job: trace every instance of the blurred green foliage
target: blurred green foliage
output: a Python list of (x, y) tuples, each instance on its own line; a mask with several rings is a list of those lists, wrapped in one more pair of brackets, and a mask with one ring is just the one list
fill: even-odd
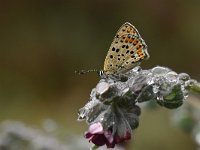
[[(148, 46), (150, 55), (150, 59), (142, 64), (142, 68), (149, 68), (157, 65), (161, 65), (169, 67), (177, 72), (185, 72), (191, 75), (192, 78), (199, 79), (200, 71), (198, 65), (200, 62), (200, 46), (199, 42), (200, 36), (200, 1), (194, 0), (187, 1), (177, 0), (142, 0), (138, 1), (132, 0), (86, 0), (88, 1), (51, 0), (47, 1), (43, 0), (20, 0), (16, 1), (12, 0), (1, 0), (0, 3), (0, 120), (20, 120), (36, 126), (44, 119), (51, 118), (66, 126), (67, 129), (81, 134), (87, 127), (76, 122), (77, 112), (88, 100), (90, 91), (95, 85), (99, 79), (96, 74), (90, 74), (83, 76), (78, 76), (74, 74), (74, 70), (85, 69), (102, 69), (105, 56), (115, 33), (124, 22), (128, 21), (134, 25), (139, 31)], [(166, 137), (163, 141), (169, 140), (167, 136), (171, 129), (165, 129), (167, 123), (169, 124), (166, 116), (157, 116), (158, 118), (147, 115), (150, 119), (140, 127), (133, 146), (141, 143), (137, 140), (143, 140), (149, 136), (146, 146), (155, 150), (155, 147), (150, 145), (159, 145), (159, 140)], [(171, 138), (179, 141), (174, 143), (174, 150), (177, 145), (191, 145), (193, 148), (192, 142), (187, 137), (176, 139), (183, 133), (175, 133)], [(140, 131), (141, 129), (150, 130), (154, 133), (161, 132), (156, 142), (151, 140), (156, 138), (152, 138), (153, 134)], [(156, 123), (149, 129), (149, 123), (154, 119)], [(183, 146), (182, 150), (189, 148)], [(157, 109), (157, 114), (161, 111)], [(140, 150), (145, 149), (140, 146)], [(165, 148), (168, 150), (173, 148)]]

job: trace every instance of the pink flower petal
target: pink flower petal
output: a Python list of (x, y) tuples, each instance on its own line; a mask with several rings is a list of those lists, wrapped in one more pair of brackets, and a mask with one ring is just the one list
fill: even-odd
[(110, 144), (111, 143), (115, 140), (114, 139), (111, 131), (104, 131), (104, 135)]
[(132, 139), (131, 138), (131, 134), (127, 129), (126, 134), (124, 138), (126, 140)]
[(98, 123), (95, 123), (91, 125), (90, 126), (88, 132), (92, 134), (103, 134), (103, 128), (100, 122), (96, 122)]
[(92, 134), (91, 133), (87, 131), (87, 132), (84, 133), (84, 137), (87, 138), (89, 138), (94, 135)]
[(94, 135), (89, 141), (90, 141), (96, 145), (98, 146), (102, 146), (106, 143), (106, 139), (103, 134), (96, 134), (98, 135)]
[(107, 149), (108, 148), (114, 148), (115, 147), (115, 143), (114, 142), (112, 143), (106, 142)]

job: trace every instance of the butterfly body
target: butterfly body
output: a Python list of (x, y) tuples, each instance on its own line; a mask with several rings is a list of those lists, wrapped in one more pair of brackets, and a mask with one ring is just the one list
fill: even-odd
[(149, 57), (149, 55), (147, 51), (147, 46), (137, 30), (134, 26), (127, 22), (123, 24), (117, 32), (112, 43), (111, 44), (104, 62), (104, 67), (103, 71), (105, 75), (121, 74), (126, 72), (130, 70), (141, 63), (142, 60), (150, 58)]

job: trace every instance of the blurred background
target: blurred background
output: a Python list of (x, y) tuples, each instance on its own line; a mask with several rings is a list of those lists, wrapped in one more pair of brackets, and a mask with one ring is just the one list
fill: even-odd
[[(83, 106), (89, 99), (90, 92), (97, 83), (99, 79), (98, 74), (92, 73), (83, 76), (75, 75), (73, 71), (84, 69), (102, 69), (105, 57), (114, 36), (119, 27), (125, 22), (130, 22), (136, 27), (147, 44), (150, 56), (149, 60), (142, 63), (142, 69), (148, 69), (158, 65), (169, 67), (178, 73), (183, 72), (188, 73), (192, 78), (200, 80), (200, 70), (198, 66), (200, 63), (200, 1), (196, 0), (185, 1), (179, 0), (142, 0), (138, 1), (132, 0), (88, 0), (84, 1), (80, 0), (73, 1), (63, 0), (20, 0), (16, 1), (12, 0), (0, 0), (0, 121), (11, 120), (20, 121), (29, 126), (35, 128), (41, 128), (45, 120), (52, 120), (57, 124), (62, 127), (62, 132), (67, 131), (74, 135), (82, 135), (88, 127), (85, 122), (80, 123), (76, 121), (79, 108)], [(196, 144), (190, 135), (173, 126), (170, 120), (172, 110), (168, 110), (164, 108), (159, 108), (154, 110), (143, 110), (139, 128), (137, 129), (133, 140), (129, 142), (129, 149), (142, 150), (152, 150), (159, 149), (168, 150), (183, 149), (181, 150), (196, 149)], [(87, 142), (83, 137), (82, 140)], [(193, 99), (192, 95), (189, 99)]]

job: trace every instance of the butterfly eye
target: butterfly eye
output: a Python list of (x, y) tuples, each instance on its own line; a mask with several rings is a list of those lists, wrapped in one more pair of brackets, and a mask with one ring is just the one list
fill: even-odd
[(105, 71), (100, 70), (102, 71), (99, 71), (99, 76), (102, 78), (106, 78), (106, 76), (104, 72)]

